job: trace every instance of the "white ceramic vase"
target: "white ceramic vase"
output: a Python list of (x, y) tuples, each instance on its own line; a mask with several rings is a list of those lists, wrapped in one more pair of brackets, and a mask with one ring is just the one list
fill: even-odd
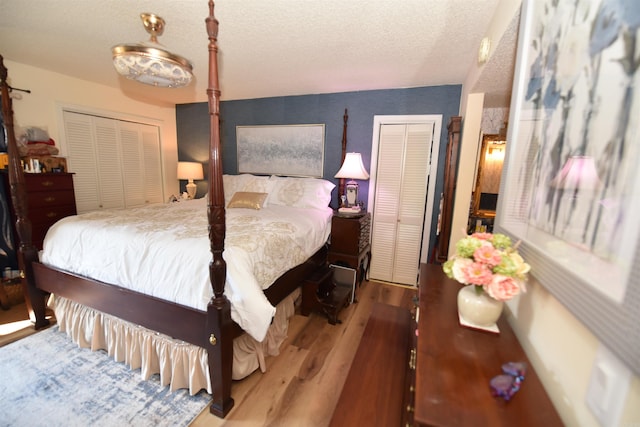
[(467, 322), (473, 325), (481, 327), (490, 327), (495, 325), (502, 312), (504, 303), (494, 299), (488, 295), (483, 291), (478, 292), (473, 285), (468, 285), (460, 289), (457, 298), (457, 305), (460, 316)]

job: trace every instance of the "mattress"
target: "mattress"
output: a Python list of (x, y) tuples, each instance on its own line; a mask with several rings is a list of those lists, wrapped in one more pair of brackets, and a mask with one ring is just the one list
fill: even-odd
[[(40, 256), (41, 262), (60, 269), (204, 311), (213, 294), (209, 276), (209, 264), (212, 258), (208, 233), (207, 208), (206, 198), (167, 204), (156, 204), (134, 209), (97, 211), (62, 219), (51, 227), (46, 236)], [(227, 264), (227, 278), (224, 293), (230, 301), (232, 319), (259, 342), (263, 340), (276, 310), (263, 293), (277, 278), (290, 269), (302, 263), (324, 245), (330, 233), (332, 209), (303, 208), (275, 205), (258, 209), (226, 209), (226, 233), (223, 257)]]

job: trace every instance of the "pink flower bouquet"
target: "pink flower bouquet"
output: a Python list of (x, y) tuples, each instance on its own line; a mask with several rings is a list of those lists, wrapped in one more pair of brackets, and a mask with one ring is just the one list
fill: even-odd
[(493, 298), (499, 301), (507, 301), (522, 292), (526, 292), (525, 281), (530, 268), (517, 251), (517, 245), (513, 246), (510, 238), (504, 234), (480, 233), (475, 233), (458, 241), (456, 245), (456, 252), (443, 266), (443, 270), (448, 277), (466, 285), (475, 285), (477, 291), (483, 291)]

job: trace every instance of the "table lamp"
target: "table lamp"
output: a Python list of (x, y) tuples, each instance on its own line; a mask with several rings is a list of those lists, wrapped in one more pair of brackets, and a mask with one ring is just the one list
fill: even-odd
[(188, 180), (188, 183), (186, 185), (186, 190), (189, 199), (193, 199), (195, 196), (197, 187), (193, 180), (201, 180), (204, 178), (203, 173), (203, 168), (201, 163), (193, 162), (178, 162), (177, 171), (177, 175), (178, 179), (183, 180)]
[(346, 202), (343, 207), (351, 208), (358, 207), (358, 183), (354, 180), (365, 180), (369, 178), (369, 175), (364, 167), (360, 153), (351, 152), (346, 154), (344, 162), (340, 170), (336, 173), (335, 178), (341, 178), (350, 179), (345, 183)]
[(555, 178), (550, 181), (551, 186), (557, 188), (576, 191), (579, 190), (592, 190), (596, 189), (600, 186), (601, 182), (598, 176), (597, 170), (594, 157), (589, 156), (570, 156), (560, 171)]

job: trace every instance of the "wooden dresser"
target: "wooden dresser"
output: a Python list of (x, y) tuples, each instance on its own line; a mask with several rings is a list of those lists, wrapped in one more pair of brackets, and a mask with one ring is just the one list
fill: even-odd
[(28, 217), (32, 224), (32, 239), (34, 246), (38, 249), (42, 249), (43, 240), (49, 227), (62, 218), (77, 214), (75, 201), (73, 181), (73, 174), (69, 173), (44, 173), (34, 174), (24, 173), (27, 193)]
[[(420, 309), (418, 322), (417, 359), (415, 374), (415, 392), (414, 425), (421, 426), (563, 426), (561, 420), (510, 326), (503, 315), (498, 322), (500, 334), (469, 329), (459, 325), (457, 314), (457, 293), (462, 285), (446, 277), (440, 265), (423, 264), (421, 268), (420, 291), (419, 297)], [(509, 402), (491, 396), (489, 384), (491, 378), (501, 373), (501, 365), (508, 362), (524, 362), (529, 366), (521, 388)]]
[[(457, 313), (457, 292), (463, 286), (445, 276), (440, 265), (424, 263), (421, 267), (418, 322), (410, 321), (409, 312), (395, 307), (374, 307), (350, 370), (330, 426), (370, 425), (375, 426), (538, 426), (551, 427), (564, 425), (503, 314), (498, 323), (500, 334), (469, 329), (459, 325)], [(501, 367), (506, 362), (525, 362), (529, 368), (520, 389), (509, 402), (491, 396), (489, 382), (494, 376), (502, 374)]]

